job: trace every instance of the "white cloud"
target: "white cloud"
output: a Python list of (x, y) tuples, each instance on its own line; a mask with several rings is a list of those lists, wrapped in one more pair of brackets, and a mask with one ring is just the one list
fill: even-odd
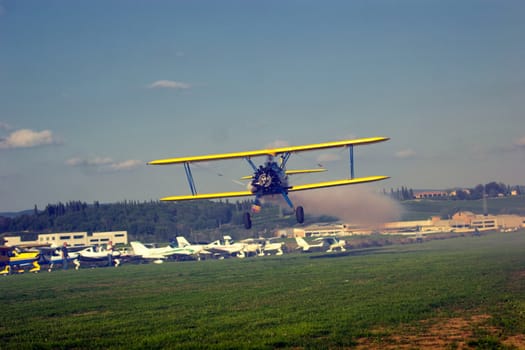
[(74, 157), (66, 160), (65, 164), (74, 167), (95, 168), (100, 171), (111, 171), (130, 170), (136, 168), (144, 162), (137, 160), (127, 160), (119, 162), (114, 161), (111, 157), (101, 157), (97, 156), (97, 157), (88, 158)]
[(187, 83), (169, 80), (158, 80), (148, 85), (148, 88), (160, 88), (179, 89), (188, 89), (192, 86), (191, 85)]
[(21, 129), (11, 133), (5, 138), (0, 140), (0, 149), (4, 149), (25, 148), (54, 144), (58, 143), (58, 140), (55, 138), (50, 130), (44, 130), (39, 132), (28, 129)]
[(521, 147), (525, 147), (525, 136), (524, 136), (519, 139), (518, 138), (515, 142), (515, 145)]
[(136, 168), (143, 164), (144, 163), (138, 160), (127, 160), (122, 162), (114, 163), (110, 164), (110, 168), (113, 170), (128, 170)]
[(10, 130), (11, 128), (12, 127), (8, 124), (4, 122), (0, 122), (0, 130)]
[(114, 162), (113, 161), (112, 159), (108, 157), (95, 157), (87, 159), (83, 159), (79, 157), (75, 157), (67, 160), (66, 159), (66, 164), (72, 166), (85, 166), (89, 167), (94, 166), (108, 165)]
[(266, 145), (266, 148), (271, 149), (286, 147), (290, 146), (288, 145), (290, 144), (286, 141), (282, 140), (276, 140)]
[(403, 149), (405, 150), (401, 150), (395, 153), (395, 156), (399, 158), (411, 158), (415, 156), (416, 154), (416, 152), (411, 149)]
[(331, 153), (324, 153), (320, 155), (319, 155), (316, 160), (320, 163), (331, 162), (341, 160), (341, 156), (337, 154)]

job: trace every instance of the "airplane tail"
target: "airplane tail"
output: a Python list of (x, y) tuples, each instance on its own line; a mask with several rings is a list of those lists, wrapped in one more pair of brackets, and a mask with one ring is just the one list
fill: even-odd
[(130, 243), (131, 246), (135, 255), (147, 255), (148, 251), (148, 248), (141, 243), (137, 241), (135, 241)]
[(176, 238), (178, 246), (181, 248), (183, 248), (187, 246), (191, 245), (187, 240), (185, 237), (181, 236), (177, 236)]
[(298, 249), (303, 249), (301, 250), (305, 251), (309, 250), (310, 247), (308, 243), (301, 237), (295, 237), (296, 242), (298, 246)]

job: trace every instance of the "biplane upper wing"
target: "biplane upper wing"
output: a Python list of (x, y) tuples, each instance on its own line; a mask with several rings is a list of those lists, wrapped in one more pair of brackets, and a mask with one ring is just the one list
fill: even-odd
[(148, 162), (149, 165), (163, 165), (181, 163), (187, 163), (225, 159), (254, 157), (259, 156), (276, 156), (277, 154), (290, 153), (305, 151), (342, 147), (352, 145), (361, 145), (387, 141), (389, 137), (371, 137), (369, 138), (365, 138), (350, 140), (346, 140), (295, 146), (284, 147), (241, 152), (225, 153), (196, 156), (161, 159)]
[(370, 177), (365, 177), (349, 179), (345, 179), (328, 181), (315, 183), (307, 184), (292, 186), (288, 192), (305, 190), (322, 188), (340, 186), (354, 184), (371, 182), (383, 180), (389, 178), (389, 176), (368, 176)]

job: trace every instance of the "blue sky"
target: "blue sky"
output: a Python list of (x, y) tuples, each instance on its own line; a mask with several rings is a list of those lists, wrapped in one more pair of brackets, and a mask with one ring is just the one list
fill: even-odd
[[(496, 181), (525, 185), (525, 40), (525, 1), (374, 0), (350, 1), (162, 1), (92, 0), (88, 1), (0, 0), (0, 211), (16, 211), (68, 200), (111, 202), (126, 200), (147, 200), (188, 192), (184, 171), (180, 166), (146, 166), (147, 161), (160, 158), (257, 149), (276, 143), (294, 145), (371, 136), (391, 136), (389, 142), (356, 148), (356, 175), (390, 175), (391, 179), (368, 186), (378, 190), (401, 187), (440, 189)], [(236, 179), (251, 172), (243, 161), (202, 164), (194, 170), (199, 192), (243, 189)], [(348, 176), (346, 155), (339, 151), (303, 153), (290, 161), (290, 167), (314, 166), (320, 162), (330, 171), (322, 176), (338, 178)], [(315, 176), (298, 179), (302, 182), (317, 180)]]

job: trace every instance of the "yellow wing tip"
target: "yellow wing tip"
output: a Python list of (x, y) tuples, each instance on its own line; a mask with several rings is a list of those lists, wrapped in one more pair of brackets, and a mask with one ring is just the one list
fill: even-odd
[(171, 159), (161, 159), (159, 160), (155, 160), (147, 162), (147, 165), (162, 165), (169, 164), (171, 163)]

